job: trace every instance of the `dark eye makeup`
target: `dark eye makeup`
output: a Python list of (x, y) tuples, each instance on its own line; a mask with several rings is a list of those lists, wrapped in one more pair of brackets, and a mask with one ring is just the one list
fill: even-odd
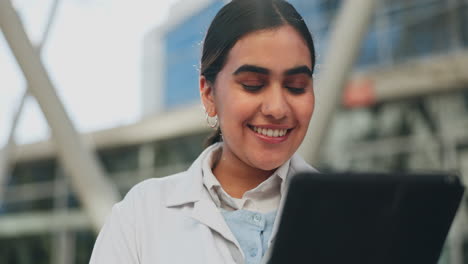
[(260, 90), (262, 88), (263, 88), (264, 85), (263, 84), (261, 85), (251, 85), (241, 84), (244, 88), (245, 89), (248, 91), (252, 92), (256, 92)]
[(305, 88), (301, 88), (291, 87), (286, 86), (286, 87), (291, 93), (296, 94), (300, 94), (305, 93)]
[(306, 77), (302, 75), (297, 75), (299, 76), (296, 76), (286, 79), (285, 85), (284, 85), (291, 93), (296, 94), (301, 94), (305, 92), (306, 91), (306, 87), (309, 85), (310, 81), (309, 77)]
[[(256, 92), (261, 90), (264, 86), (265, 85), (258, 85), (252, 86), (254, 85), (248, 85), (242, 84), (243, 88), (246, 90), (250, 92)], [(305, 88), (301, 88), (285, 86), (286, 89), (293, 94), (301, 94), (305, 92)]]
[[(269, 80), (265, 80), (264, 76), (254, 73), (255, 74), (250, 73), (240, 73), (239, 76), (238, 82), (246, 91), (251, 92), (258, 92), (267, 85), (268, 81)], [(283, 87), (288, 90), (292, 94), (298, 95), (306, 92), (306, 87), (307, 87), (310, 81), (306, 75), (302, 74), (297, 74), (293, 76), (289, 76), (285, 79), (283, 83)]]

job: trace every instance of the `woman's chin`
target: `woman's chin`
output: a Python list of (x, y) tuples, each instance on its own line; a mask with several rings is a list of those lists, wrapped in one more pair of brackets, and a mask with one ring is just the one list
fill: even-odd
[(279, 159), (274, 159), (268, 158), (270, 159), (258, 159), (253, 162), (254, 167), (265, 171), (271, 171), (276, 169), (284, 164), (288, 159), (283, 159), (285, 158)]

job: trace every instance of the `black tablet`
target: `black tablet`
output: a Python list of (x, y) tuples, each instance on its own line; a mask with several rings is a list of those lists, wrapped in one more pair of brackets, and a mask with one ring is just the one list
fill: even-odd
[(457, 175), (439, 174), (391, 174), (369, 173), (341, 173), (329, 174), (308, 173), (296, 175), (291, 179), (276, 238), (270, 253), (269, 264), (286, 263), (341, 264), (347, 263), (372, 264), (436, 264), (438, 260), (448, 232), (461, 200), (464, 189)]

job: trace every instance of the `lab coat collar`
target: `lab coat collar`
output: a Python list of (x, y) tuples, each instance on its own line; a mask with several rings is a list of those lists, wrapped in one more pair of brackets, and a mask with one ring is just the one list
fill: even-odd
[(204, 194), (204, 189), (202, 177), (202, 163), (206, 156), (210, 153), (212, 149), (217, 147), (220, 143), (216, 143), (206, 148), (192, 164), (187, 171), (183, 172), (183, 180), (178, 181), (174, 186), (174, 190), (171, 190), (172, 194), (166, 199), (166, 206), (171, 207), (183, 205), (189, 203), (193, 203), (199, 201), (202, 197), (203, 192)]
[[(193, 204), (193, 209), (190, 214), (191, 217), (209, 227), (234, 244), (240, 249), (240, 247), (232, 232), (227, 225), (221, 213), (209, 196), (208, 192), (204, 189), (202, 177), (202, 162), (209, 153), (221, 143), (217, 143), (205, 149), (185, 173), (185, 175), (181, 175), (184, 180), (179, 181), (175, 184), (171, 194), (166, 201), (166, 206), (169, 207), (182, 206), (188, 204)], [(243, 259), (243, 254), (241, 250), (239, 250), (242, 257)]]

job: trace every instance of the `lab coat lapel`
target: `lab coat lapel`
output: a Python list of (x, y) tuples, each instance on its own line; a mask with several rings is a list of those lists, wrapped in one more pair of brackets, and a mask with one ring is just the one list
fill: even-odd
[(189, 169), (181, 174), (178, 183), (173, 185), (171, 191), (166, 200), (166, 206), (170, 207), (183, 205), (196, 202), (200, 200), (203, 194), (204, 190), (202, 175), (202, 163), (204, 159), (210, 152), (214, 148), (220, 143), (211, 146), (204, 150), (199, 156), (192, 164)]
[(230, 241), (240, 248), (237, 241), (234, 236), (229, 227), (228, 227), (224, 218), (214, 203), (209, 200), (203, 199), (195, 202), (193, 210), (191, 216), (198, 221), (203, 224), (207, 226), (218, 233), (226, 239)]
[(220, 143), (218, 143), (207, 148), (197, 159), (188, 170), (181, 175), (180, 180), (176, 185), (174, 185), (171, 193), (166, 201), (166, 206), (169, 207), (181, 206), (193, 204), (193, 208), (189, 215), (190, 216), (221, 235), (221, 236), (235, 244), (239, 249), (240, 246), (226, 223), (224, 218), (214, 203), (209, 196), (203, 185), (202, 174), (202, 160), (208, 155), (212, 149), (217, 147)]

